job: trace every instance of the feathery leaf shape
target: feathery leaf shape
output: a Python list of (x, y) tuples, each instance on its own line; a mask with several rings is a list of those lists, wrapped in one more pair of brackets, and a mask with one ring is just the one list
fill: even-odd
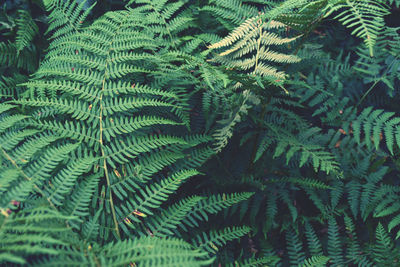
[(276, 29), (280, 29), (286, 26), (282, 23), (277, 21), (263, 22), (260, 17), (253, 17), (248, 19), (235, 29), (226, 37), (220, 41), (209, 46), (208, 49), (216, 49), (225, 48), (225, 51), (219, 53), (211, 60), (222, 64), (228, 67), (243, 70), (252, 75), (271, 77), (280, 80), (284, 80), (287, 76), (283, 71), (279, 71), (277, 67), (272, 66), (269, 62), (282, 63), (295, 63), (301, 61), (297, 56), (285, 54), (272, 50), (271, 46), (280, 46), (294, 42), (299, 37), (283, 38), (271, 30)]
[(17, 20), (16, 21), (17, 26), (19, 27), (17, 29), (16, 44), (17, 51), (18, 55), (25, 47), (27, 47), (34, 37), (38, 32), (38, 27), (30, 15), (26, 10), (19, 10), (19, 13), (18, 11), (19, 16)]
[(49, 25), (47, 33), (53, 32), (51, 38), (54, 39), (68, 37), (79, 32), (82, 27), (83, 23), (85, 19), (89, 14), (94, 5), (86, 9), (84, 8), (86, 0), (82, 1), (62, 0), (44, 0), (43, 2), (46, 8), (46, 10), (50, 12), (49, 17), (50, 18)]
[(0, 64), (3, 66), (21, 68), (29, 72), (33, 72), (37, 67), (36, 56), (35, 51), (27, 47), (21, 51), (18, 51), (16, 43), (4, 42), (0, 42)]
[(29, 256), (40, 255), (40, 254), (55, 255), (60, 254), (56, 246), (66, 245), (66, 241), (59, 234), (65, 232), (71, 233), (69, 229), (62, 225), (62, 221), (74, 217), (65, 216), (47, 207), (38, 207), (34, 209), (22, 211), (15, 214), (4, 216), (4, 214), (0, 215), (0, 263), (5, 264), (9, 263), (18, 264), (27, 264), (26, 260)]
[(188, 214), (204, 197), (194, 196), (184, 199), (177, 203), (172, 205), (163, 211), (159, 214), (151, 217), (143, 222), (141, 225), (143, 225), (145, 229), (141, 231), (144, 235), (150, 234), (152, 236), (162, 237), (171, 236), (175, 235), (173, 231), (175, 230), (182, 221)]
[(58, 254), (36, 262), (33, 266), (88, 266), (96, 264), (114, 267), (123, 266), (145, 266), (143, 267), (162, 266), (193, 267), (208, 266), (215, 260), (209, 257), (206, 252), (193, 248), (191, 244), (177, 238), (162, 239), (151, 237), (142, 237), (132, 240), (128, 240), (112, 242), (108, 243), (103, 246), (96, 245), (95, 243), (91, 243), (75, 242), (73, 245), (77, 248), (72, 248), (64, 246), (65, 251), (59, 250)]
[(208, 12), (212, 14), (225, 26), (231, 31), (232, 25), (237, 26), (243, 23), (248, 18), (257, 16), (259, 11), (257, 7), (253, 5), (252, 1), (246, 1), (246, 2), (239, 0), (220, 0), (218, 1), (210, 1), (211, 5), (207, 5), (201, 8), (200, 11)]
[(197, 267), (206, 266), (212, 263), (214, 259), (208, 257), (206, 253), (200, 250), (196, 250), (189, 244), (181, 240), (173, 238), (166, 239), (162, 239), (150, 237), (144, 237), (133, 240), (121, 241), (104, 246), (99, 253), (105, 259), (104, 264), (107, 266), (121, 266), (129, 264), (135, 264), (139, 266), (147, 266), (145, 267), (158, 266)]
[(310, 258), (305, 259), (303, 263), (299, 266), (304, 267), (311, 267), (326, 266), (329, 260), (329, 257), (323, 256), (313, 256)]
[(301, 263), (305, 261), (305, 254), (303, 250), (302, 245), (297, 234), (295, 232), (291, 231), (287, 231), (286, 234), (286, 239), (288, 251), (287, 252), (290, 260), (290, 264), (293, 265), (297, 266), (301, 264)]
[(376, 229), (376, 238), (377, 242), (374, 248), (374, 253), (375, 261), (378, 263), (386, 263), (390, 262), (390, 260), (387, 256), (394, 250), (394, 246), (393, 242), (384, 228), (381, 223), (379, 223)]
[(243, 267), (256, 267), (261, 266), (259, 267), (271, 266), (275, 266), (279, 261), (280, 260), (278, 256), (264, 256), (266, 257), (262, 257), (252, 258), (240, 261), (236, 261), (228, 266), (230, 267), (234, 267), (238, 266)]
[(252, 228), (244, 226), (242, 227), (238, 227), (226, 228), (222, 230), (216, 231), (212, 231), (207, 234), (203, 232), (202, 234), (193, 238), (192, 242), (194, 246), (213, 254), (217, 253), (220, 247), (224, 245), (229, 241), (240, 238), (245, 235), (249, 233)]
[(191, 211), (186, 214), (186, 217), (179, 226), (187, 232), (187, 227), (191, 227), (198, 226), (200, 221), (208, 221), (208, 214), (215, 214), (224, 209), (245, 200), (249, 199), (255, 193), (247, 192), (242, 193), (238, 193), (217, 195), (212, 195), (199, 201), (195, 207)]
[[(84, 170), (99, 171), (103, 174), (96, 187), (98, 193), (100, 185), (105, 186), (105, 194), (107, 199), (103, 213), (99, 218), (100, 236), (105, 239), (109, 238), (110, 228), (115, 236), (121, 236), (120, 227), (128, 235), (132, 235), (126, 225), (125, 219), (139, 223), (138, 214), (151, 215), (151, 210), (159, 207), (178, 187), (184, 180), (199, 173), (183, 164), (184, 153), (192, 153), (191, 147), (202, 148), (210, 139), (202, 135), (190, 137), (187, 130), (190, 124), (188, 110), (184, 93), (196, 82), (191, 75), (176, 66), (175, 62), (187, 60), (184, 54), (170, 53), (168, 42), (158, 35), (158, 31), (151, 28), (153, 20), (146, 10), (137, 9), (109, 12), (86, 28), (75, 29), (74, 38), (63, 40), (62, 49), (51, 47), (50, 52), (33, 78), (23, 85), (32, 90), (34, 98), (15, 100), (15, 104), (32, 107), (35, 111), (33, 117), (24, 121), (24, 125), (50, 132), (62, 140), (76, 142), (78, 147), (76, 152), (80, 159), (71, 158), (64, 168), (51, 182), (54, 187), (44, 190), (53, 204), (64, 206), (66, 194), (80, 182), (80, 176)], [(85, 213), (85, 204), (81, 207), (76, 203), (67, 205), (66, 210), (74, 214), (78, 209)], [(85, 197), (84, 203), (88, 203), (94, 188), (92, 183), (87, 192), (83, 191), (79, 194)], [(77, 18), (81, 6), (69, 7)], [(143, 185), (152, 179), (160, 181), (147, 186)], [(43, 171), (42, 177), (49, 177), (50, 172)], [(211, 155), (209, 150), (203, 158)], [(52, 43), (60, 43), (56, 38)], [(28, 170), (28, 175), (34, 171)]]
[(334, 0), (327, 4), (327, 13), (324, 15), (327, 16), (336, 11), (341, 11), (334, 18), (339, 20), (343, 25), (349, 28), (354, 28), (352, 34), (358, 37), (363, 38), (365, 43), (369, 49), (371, 58), (374, 54), (373, 49), (377, 39), (384, 26), (384, 16), (390, 13), (384, 3), (380, 1), (368, 0), (348, 0), (344, 1), (340, 0)]
[[(396, 114), (393, 112), (385, 112), (381, 109), (373, 109), (373, 107), (369, 107), (364, 109), (358, 117), (354, 118), (348, 118), (352, 120), (351, 125), (354, 135), (355, 140), (360, 143), (363, 135), (364, 139), (363, 140), (369, 148), (375, 147), (375, 149), (378, 149), (382, 139), (384, 138), (385, 143), (388, 150), (389, 150), (392, 155), (395, 147), (400, 147), (400, 118), (393, 116)], [(349, 123), (346, 123), (346, 128), (349, 127)]]
[(340, 173), (339, 164), (336, 160), (334, 154), (326, 150), (320, 145), (316, 144), (317, 135), (316, 133), (322, 130), (317, 128), (312, 128), (305, 131), (298, 136), (294, 136), (285, 131), (276, 127), (269, 123), (268, 128), (271, 130), (273, 138), (277, 138), (277, 145), (273, 157), (277, 157), (281, 155), (286, 151), (286, 163), (288, 164), (296, 152), (301, 152), (299, 166), (302, 167), (309, 161), (316, 171), (321, 170), (329, 174), (331, 172), (338, 176), (342, 175)]

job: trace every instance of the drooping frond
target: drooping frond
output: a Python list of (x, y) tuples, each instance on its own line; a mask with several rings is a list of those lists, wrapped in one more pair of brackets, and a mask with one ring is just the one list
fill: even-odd
[(368, 47), (370, 52), (370, 56), (373, 56), (373, 48), (380, 33), (383, 29), (384, 25), (384, 16), (389, 14), (387, 7), (381, 1), (365, 0), (348, 1), (334, 0), (329, 3), (327, 7), (328, 12), (324, 15), (327, 16), (334, 12), (339, 11), (339, 13), (334, 18), (339, 20), (343, 25), (349, 28), (354, 28), (352, 34), (358, 37), (363, 38), (365, 43)]
[(271, 129), (272, 135), (279, 139), (277, 141), (277, 146), (275, 150), (274, 157), (277, 157), (281, 155), (286, 151), (285, 155), (287, 164), (296, 153), (296, 152), (300, 152), (299, 165), (301, 167), (308, 162), (310, 162), (316, 171), (320, 169), (328, 173), (332, 172), (339, 176), (340, 176), (339, 170), (339, 166), (336, 160), (334, 155), (328, 151), (324, 151), (323, 147), (316, 144), (316, 141), (308, 139), (312, 136), (316, 137), (315, 133), (320, 131), (320, 129), (310, 129), (304, 132), (298, 137), (288, 135), (283, 132), (277, 132), (277, 128), (271, 125), (267, 126)]
[(18, 55), (25, 47), (27, 47), (34, 37), (38, 32), (38, 27), (30, 15), (26, 10), (19, 10), (18, 14), (20, 15), (16, 21), (17, 27), (18, 25), (16, 40), (16, 45)]
[(105, 258), (105, 264), (108, 266), (120, 266), (128, 264), (142, 266), (174, 266), (187, 267), (206, 266), (212, 263), (214, 259), (207, 257), (205, 252), (198, 250), (194, 250), (191, 245), (181, 240), (172, 238), (168, 239), (161, 239), (149, 237), (146, 237), (133, 240), (122, 241), (104, 246), (99, 253), (101, 255)]
[(328, 254), (330, 258), (333, 265), (333, 266), (337, 266), (344, 265), (345, 262), (343, 256), (343, 250), (342, 245), (340, 241), (340, 237), (339, 230), (336, 220), (334, 218), (330, 218), (328, 224)]

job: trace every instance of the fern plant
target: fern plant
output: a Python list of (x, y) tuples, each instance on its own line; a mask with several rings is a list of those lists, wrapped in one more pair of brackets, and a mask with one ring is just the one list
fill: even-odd
[(41, 1), (22, 1), (20, 6), (1, 3), (0, 20), (0, 102), (0, 263), (4, 265), (73, 266), (396, 266), (398, 262), (399, 197), (400, 151), (398, 95), (399, 44), (398, 24), (387, 23), (396, 13), (397, 1), (291, 0), (224, 0), (220, 1), (150, 0), (112, 1), (45, 0)]
[[(6, 162), (22, 171), (14, 180), (6, 183), (14, 190), (4, 193), (2, 212), (7, 213), (14, 200), (25, 202), (27, 198), (43, 199), (54, 209), (70, 216), (66, 221), (68, 227), (80, 232), (87, 233), (89, 240), (106, 242), (123, 238), (136, 238), (143, 234), (160, 237), (177, 235), (171, 232), (203, 198), (194, 196), (162, 212), (161, 206), (179, 187), (187, 179), (200, 173), (193, 168), (198, 166), (212, 154), (212, 149), (204, 144), (210, 141), (209, 137), (196, 133), (189, 135), (190, 122), (187, 89), (201, 81), (188, 70), (187, 60), (194, 58), (171, 48), (170, 40), (159, 33), (166, 32), (169, 38), (175, 38), (179, 29), (173, 32), (170, 25), (163, 24), (158, 27), (150, 27), (159, 20), (144, 7), (107, 13), (88, 27), (74, 28), (65, 25), (65, 13), (78, 19), (83, 6), (61, 2), (51, 2), (49, 6), (53, 18), (51, 30), (58, 28), (48, 54), (33, 78), (24, 84), (31, 97), (14, 100), (12, 103), (26, 108), (34, 116), (27, 116), (11, 110), (16, 106), (5, 104), (3, 111), (3, 140), (13, 138), (2, 145)], [(167, 246), (155, 253), (162, 253), (160, 261), (151, 257), (144, 259), (144, 265), (157, 262), (168, 264), (169, 260), (162, 255), (168, 255)], [(133, 253), (108, 259), (116, 265), (126, 264), (132, 261)], [(171, 262), (179, 261), (183, 267), (188, 258), (175, 256)], [(252, 195), (245, 195), (222, 206), (229, 206)], [(119, 248), (109, 243), (114, 252)], [(217, 207), (210, 203), (214, 211)], [(121, 256), (127, 259), (118, 261)]]
[(255, 17), (248, 19), (225, 38), (219, 42), (208, 47), (214, 49), (228, 47), (228, 49), (220, 53), (214, 60), (223, 64), (231, 68), (235, 68), (248, 71), (249, 74), (263, 76), (272, 77), (279, 80), (286, 77), (285, 73), (266, 63), (266, 61), (270, 61), (280, 63), (292, 63), (299, 62), (300, 59), (292, 55), (288, 55), (271, 50), (269, 47), (275, 45), (282, 45), (290, 43), (296, 40), (296, 37), (290, 38), (281, 38), (270, 30), (283, 28), (284, 24), (276, 21), (272, 21), (268, 23), (264, 22), (259, 18)]
[(373, 48), (379, 35), (380, 31), (382, 31), (384, 26), (384, 21), (383, 17), (390, 13), (383, 2), (379, 1), (335, 1), (337, 0), (328, 2), (327, 8), (328, 10), (325, 16), (328, 16), (332, 13), (338, 10), (341, 10), (339, 14), (334, 17), (347, 27), (355, 27), (352, 32), (355, 36), (363, 38), (369, 50), (370, 56), (373, 56)]

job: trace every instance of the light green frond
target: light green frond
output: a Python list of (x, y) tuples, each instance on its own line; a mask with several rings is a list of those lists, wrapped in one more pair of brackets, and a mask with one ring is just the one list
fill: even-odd
[(365, 0), (359, 0), (353, 1), (347, 0), (345, 1), (331, 1), (332, 3), (328, 4), (326, 16), (327, 16), (336, 11), (340, 11), (340, 13), (334, 17), (337, 19), (345, 26), (349, 28), (353, 28), (352, 34), (358, 37), (363, 38), (365, 43), (369, 49), (371, 58), (374, 55), (373, 50), (375, 44), (378, 36), (383, 29), (384, 25), (384, 16), (390, 14), (385, 4), (379, 1)]

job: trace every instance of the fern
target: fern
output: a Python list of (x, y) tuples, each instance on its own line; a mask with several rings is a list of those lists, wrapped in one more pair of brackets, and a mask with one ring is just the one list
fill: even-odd
[(247, 267), (254, 266), (265, 266), (265, 264), (269, 264), (270, 266), (276, 265), (279, 260), (280, 259), (276, 256), (265, 256), (267, 257), (249, 259), (241, 261), (242, 262), (236, 262), (228, 266), (232, 267), (237, 266), (239, 263), (239, 266)]
[(345, 9), (334, 17), (339, 20), (345, 26), (349, 28), (355, 27), (352, 32), (355, 36), (363, 38), (366, 45), (368, 46), (371, 58), (373, 55), (373, 48), (381, 30), (383, 30), (384, 24), (383, 16), (390, 14), (384, 4), (377, 1), (339, 1), (335, 0), (328, 4), (327, 8), (328, 10), (325, 17), (338, 10)]
[(48, 0), (44, 0), (43, 2), (46, 8), (49, 13), (49, 26), (46, 33), (53, 32), (51, 38), (54, 39), (60, 38), (69, 37), (73, 34), (77, 34), (80, 30), (86, 18), (89, 14), (94, 5), (86, 9), (84, 8), (87, 1), (80, 1), (80, 3), (76, 1)]
[(20, 10), (18, 14), (19, 14), (19, 18), (16, 21), (17, 27), (18, 25), (16, 41), (17, 54), (18, 54), (26, 47), (27, 47), (34, 37), (38, 32), (38, 27), (34, 21), (32, 19), (30, 15), (27, 11), (23, 10)]
[(149, 234), (152, 236), (164, 237), (167, 236), (173, 236), (174, 234), (172, 231), (177, 228), (179, 224), (183, 221), (191, 210), (204, 198), (195, 196), (183, 200), (176, 204), (172, 205), (167, 209), (161, 212), (158, 216), (154, 216), (144, 222), (145, 228), (144, 232), (142, 229), (143, 234)]
[(211, 264), (214, 259), (207, 258), (204, 252), (197, 250), (193, 250), (189, 244), (180, 240), (174, 239), (169, 239), (165, 240), (161, 239), (156, 239), (149, 237), (142, 238), (132, 241), (121, 241), (117, 243), (108, 245), (101, 249), (99, 253), (105, 258), (104, 263), (108, 266), (119, 266), (127, 264), (134, 264), (146, 266), (153, 266), (157, 265), (166, 266), (203, 266)]
[(245, 71), (252, 75), (266, 76), (281, 80), (285, 79), (286, 75), (283, 71), (280, 71), (276, 68), (265, 62), (267, 61), (281, 63), (294, 63), (300, 60), (298, 57), (277, 52), (270, 50), (270, 46), (276, 45), (278, 46), (291, 43), (296, 40), (296, 37), (290, 38), (282, 38), (270, 30), (283, 28), (285, 24), (275, 21), (268, 23), (262, 22), (260, 18), (254, 17), (248, 19), (233, 31), (225, 38), (218, 42), (209, 46), (209, 49), (217, 49), (227, 47), (228, 49), (218, 54), (213, 60), (222, 64), (230, 68), (240, 69)]
[(230, 23), (234, 23), (235, 27), (241, 24), (247, 19), (258, 15), (258, 10), (256, 6), (252, 5), (253, 3), (258, 1), (245, 1), (251, 3), (243, 3), (243, 1), (237, 0), (223, 0), (221, 1), (210, 1), (214, 5), (206, 5), (199, 10), (203, 11), (208, 12), (212, 14), (217, 17), (222, 24), (226, 26), (230, 30), (232, 30)]
[(394, 248), (392, 241), (385, 230), (383, 226), (379, 223), (376, 229), (376, 238), (377, 242), (374, 249), (374, 255), (376, 262), (380, 264), (392, 262), (391, 261), (390, 257), (386, 257), (389, 255), (393, 252)]
[(304, 251), (302, 251), (302, 247), (299, 241), (298, 235), (293, 232), (289, 231), (286, 234), (287, 245), (288, 251), (288, 255), (290, 260), (290, 264), (293, 265), (301, 265), (303, 261), (306, 261)]
[(374, 110), (374, 112), (371, 107), (364, 110), (357, 119), (351, 125), (357, 142), (360, 142), (361, 138), (361, 133), (364, 133), (365, 139), (367, 146), (371, 147), (373, 143), (376, 149), (377, 149), (384, 134), (387, 149), (393, 154), (393, 147), (396, 141), (397, 146), (399, 146), (399, 138), (397, 135), (397, 129), (399, 121), (399, 118), (393, 117), (394, 113), (387, 112), (383, 112), (383, 110)]
[(214, 254), (219, 251), (218, 247), (225, 245), (227, 241), (229, 241), (240, 238), (250, 232), (250, 227), (234, 227), (232, 228), (228, 228), (218, 231), (212, 231), (208, 234), (204, 233), (200, 236), (193, 237), (192, 242), (195, 246), (207, 251), (210, 253)]
[(231, 206), (245, 200), (249, 199), (254, 193), (235, 193), (233, 194), (211, 195), (209, 198), (199, 201), (197, 205), (189, 212), (187, 213), (186, 217), (183, 221), (183, 223), (179, 226), (187, 230), (186, 225), (190, 226), (188, 227), (199, 226), (198, 221), (208, 221), (208, 215), (207, 213), (211, 214), (215, 214), (223, 209)]
[(288, 147), (289, 149), (286, 153), (286, 162), (287, 164), (296, 152), (301, 152), (300, 161), (299, 166), (302, 167), (309, 159), (312, 163), (312, 165), (316, 171), (319, 169), (328, 173), (331, 172), (337, 173), (337, 175), (341, 175), (337, 172), (339, 171), (338, 165), (335, 161), (334, 156), (328, 152), (323, 151), (322, 147), (318, 147), (318, 145), (315, 145), (315, 141), (311, 141), (305, 142), (302, 140), (307, 140), (308, 136), (312, 136), (314, 133), (319, 131), (319, 129), (310, 129), (302, 134), (298, 140), (296, 137), (285, 134), (284, 132), (278, 133), (276, 128), (270, 124), (269, 128), (272, 130), (273, 134), (279, 138), (275, 152), (273, 156), (276, 157), (280, 156)]
[(46, 0), (39, 2), (21, 0), (17, 4), (7, 0), (0, 11), (0, 228), (0, 265), (59, 266), (273, 266), (397, 266), (400, 259), (396, 240), (399, 236), (400, 214), (398, 177), (400, 172), (398, 102), (399, 37), (397, 25), (393, 24), (398, 1), (292, 0), (225, 0), (217, 1), (157, 0), (102, 1)]
[(4, 263), (23, 264), (27, 263), (27, 257), (39, 254), (55, 255), (59, 254), (55, 246), (61, 246), (66, 244), (64, 239), (60, 237), (60, 233), (71, 232), (59, 222), (74, 217), (68, 217), (45, 207), (39, 207), (31, 210), (26, 210), (17, 214), (9, 214), (3, 210), (0, 219), (1, 224), (0, 231), (0, 240), (1, 244), (0, 251), (0, 263)]
[(305, 267), (320, 266), (324, 266), (328, 263), (329, 259), (328, 257), (322, 256), (314, 256), (308, 259), (305, 259), (303, 264), (300, 266)]
[(347, 257), (353, 262), (359, 265), (366, 266), (373, 266), (373, 263), (364, 255), (357, 239), (356, 230), (355, 231), (355, 226), (351, 218), (347, 216), (344, 217), (347, 232), (350, 240), (349, 239), (348, 252), (347, 250), (348, 255)]
[[(120, 78), (124, 75), (134, 75), (137, 71), (142, 72), (142, 68), (132, 68), (123, 62), (135, 60), (135, 54), (125, 56), (123, 51), (131, 48), (128, 40), (120, 42), (128, 42), (126, 48), (115, 54), (102, 54), (108, 47), (100, 48), (102, 44), (95, 44), (99, 47), (96, 53), (101, 64), (97, 68), (99, 73), (93, 72), (89, 75), (89, 68), (85, 64), (91, 51), (85, 52), (85, 37), (80, 41), (71, 41), (71, 47), (77, 47), (82, 46), (82, 50), (78, 57), (51, 57), (43, 63), (35, 77), (66, 77), (70, 77), (62, 87), (57, 86), (58, 82), (55, 78), (47, 79), (43, 78), (31, 81), (25, 85), (34, 90), (43, 88), (60, 91), (61, 99), (40, 99), (20, 100), (15, 103), (42, 108), (37, 111), (38, 117), (33, 121), (28, 121), (28, 125), (37, 125), (41, 129), (54, 131), (62, 137), (83, 142), (88, 148), (93, 147), (98, 156), (102, 158), (98, 164), (104, 167), (108, 190), (113, 190), (113, 194), (108, 191), (109, 197), (123, 199), (128, 196), (127, 192), (136, 191), (129, 185), (115, 187), (111, 185), (121, 180), (121, 165), (138, 156), (153, 151), (149, 158), (141, 157), (136, 164), (130, 163), (126, 168), (144, 168), (144, 172), (156, 172), (165, 166), (177, 161), (177, 155), (163, 153), (163, 158), (158, 159), (160, 166), (148, 166), (146, 171), (146, 162), (150, 162), (155, 159), (156, 151), (163, 147), (171, 146), (171, 152), (173, 152), (172, 146), (184, 148), (187, 143), (183, 138), (168, 135), (150, 136), (152, 135), (126, 138), (119, 138), (158, 124), (182, 125), (186, 120), (185, 115), (181, 111), (185, 106), (179, 106), (179, 97), (172, 92), (166, 93), (149, 87), (138, 85), (129, 86), (125, 84), (117, 83), (107, 79)], [(119, 226), (129, 214), (130, 220), (135, 218), (131, 213), (136, 202), (125, 204), (117, 210), (111, 198), (105, 209), (112, 213), (115, 231), (119, 232)], [(144, 109), (151, 106), (172, 108), (175, 116), (164, 117), (156, 116), (148, 116), (138, 117), (133, 120), (122, 113), (132, 110)], [(104, 23), (109, 21), (114, 28), (119, 24), (136, 25), (137, 21), (135, 17), (139, 11), (123, 11), (106, 15), (103, 19)], [(172, 192), (177, 189), (174, 181), (192, 176), (197, 173), (184, 171), (168, 178), (158, 186), (163, 193)], [(96, 99), (69, 100), (71, 86), (79, 86), (83, 95), (93, 95), (92, 86), (99, 86)], [(102, 27), (101, 20), (81, 36), (90, 35), (94, 31), (103, 30), (104, 38), (110, 38), (108, 46), (118, 48), (120, 41), (107, 37), (107, 28)], [(150, 206), (155, 207), (161, 203), (158, 199), (158, 192), (153, 195), (142, 191)], [(49, 66), (53, 64), (70, 65), (70, 69), (53, 72)], [(148, 95), (161, 95), (168, 95), (168, 99), (146, 99)], [(119, 101), (108, 97), (109, 93), (124, 95)], [(61, 120), (57, 122), (46, 119), (56, 113)], [(79, 119), (75, 122), (65, 120), (72, 109), (74, 112), (68, 116), (73, 119)], [(140, 212), (150, 213), (144, 203), (143, 210), (137, 206)], [(123, 60), (117, 59), (119, 55), (124, 56)], [(133, 94), (138, 94), (138, 98), (132, 98)], [(104, 76), (103, 81), (100, 80), (100, 75)], [(115, 67), (111, 62), (116, 60)], [(174, 80), (166, 79), (167, 83)], [(80, 57), (80, 62), (74, 59)], [(121, 16), (128, 16), (128, 20)], [(67, 190), (64, 185), (62, 191)], [(156, 188), (149, 188), (152, 192)], [(154, 76), (160, 75), (154, 72)], [(137, 59), (142, 58), (139, 54)], [(184, 121), (179, 122), (179, 118)]]
[[(8, 42), (0, 42), (0, 53), (1, 51), (0, 62), (3, 67), (4, 66), (20, 68), (29, 72), (33, 72), (36, 68), (37, 61), (35, 63), (36, 57), (34, 48), (29, 48), (25, 49), (19, 53), (16, 44)], [(33, 58), (35, 62), (31, 62)]]

